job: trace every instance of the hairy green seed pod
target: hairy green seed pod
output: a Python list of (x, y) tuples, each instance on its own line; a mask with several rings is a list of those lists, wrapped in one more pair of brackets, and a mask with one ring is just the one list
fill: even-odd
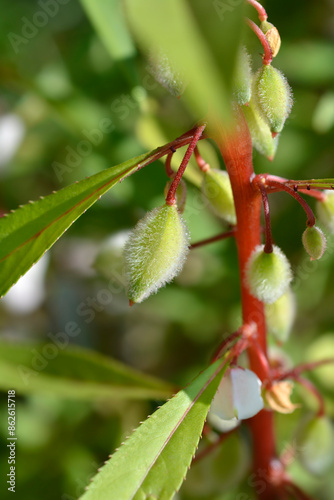
[(250, 56), (247, 52), (246, 48), (243, 46), (240, 50), (236, 60), (236, 64), (235, 68), (232, 82), (233, 96), (234, 100), (240, 105), (244, 105), (250, 101), (251, 97), (251, 87), (252, 81), (251, 64), (251, 60)]
[[(187, 186), (183, 179), (182, 178), (177, 187), (176, 192), (175, 194), (177, 207), (180, 214), (184, 212), (186, 202), (187, 194)], [(165, 197), (167, 197), (167, 194), (172, 183), (172, 179), (168, 181), (165, 187), (164, 192)]]
[(267, 39), (270, 46), (272, 52), (272, 56), (275, 57), (278, 53), (281, 45), (281, 41), (279, 33), (277, 29), (273, 24), (268, 22), (269, 21), (263, 21), (260, 26), (260, 27), (262, 31), (265, 35)]
[(295, 298), (290, 288), (280, 298), (271, 304), (265, 304), (265, 315), (268, 332), (271, 334), (278, 344), (282, 344), (288, 340), (295, 317), (296, 309)]
[(216, 215), (233, 225), (236, 225), (236, 216), (233, 196), (231, 184), (228, 174), (224, 171), (210, 168), (210, 169), (206, 171), (202, 184), (202, 192), (208, 202), (210, 207)]
[(296, 441), (297, 441), (298, 457), (300, 461), (307, 471), (317, 476), (321, 476), (327, 471), (328, 471), (333, 462), (334, 456), (334, 434), (331, 421), (325, 416), (319, 417), (309, 417), (301, 423), (301, 425), (297, 432)]
[(334, 191), (328, 190), (324, 190), (325, 198), (323, 201), (318, 201), (316, 207), (318, 217), (320, 221), (331, 234), (334, 234)]
[(263, 118), (257, 107), (251, 98), (251, 100), (248, 107), (244, 107), (243, 110), (250, 132), (252, 140), (253, 147), (261, 154), (267, 157), (271, 162), (275, 155), (278, 143), (278, 135), (273, 139), (272, 134), (268, 124)]
[(317, 260), (322, 257), (327, 245), (327, 241), (325, 236), (323, 232), (320, 228), (315, 226), (311, 227), (307, 227), (302, 236), (303, 245), (306, 251), (310, 256), (310, 260)]
[(287, 289), (292, 279), (292, 274), (289, 262), (284, 254), (277, 246), (273, 245), (273, 252), (269, 253), (264, 252), (264, 245), (259, 245), (254, 250), (247, 264), (246, 271), (246, 280), (251, 293), (258, 299), (267, 304), (271, 304), (280, 298)]
[(271, 65), (263, 65), (254, 76), (253, 85), (253, 90), (252, 95), (255, 100), (258, 107), (264, 118), (268, 123), (272, 132), (279, 133), (283, 128), (285, 121), (290, 113), (292, 105), (292, 91), (286, 79), (282, 73)]
[(136, 226), (132, 232), (125, 246), (124, 254), (125, 258), (125, 271), (128, 281), (128, 299), (134, 303), (139, 303), (170, 281), (180, 272), (185, 261), (189, 247), (189, 234), (184, 221), (177, 209), (176, 205), (170, 206), (166, 204), (149, 212)]

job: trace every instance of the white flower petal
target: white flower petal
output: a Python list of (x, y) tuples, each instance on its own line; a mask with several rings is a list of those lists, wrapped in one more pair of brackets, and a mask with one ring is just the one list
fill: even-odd
[(233, 368), (231, 371), (231, 376), (233, 391), (233, 398), (236, 415), (240, 420), (246, 419), (255, 416), (263, 407), (264, 403), (261, 394), (261, 382), (254, 372), (247, 369)]

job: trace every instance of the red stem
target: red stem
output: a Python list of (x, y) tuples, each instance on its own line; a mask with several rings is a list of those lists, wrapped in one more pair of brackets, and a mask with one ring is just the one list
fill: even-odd
[(246, 22), (248, 25), (256, 35), (260, 41), (262, 45), (264, 50), (263, 63), (265, 65), (269, 65), (272, 61), (273, 57), (271, 48), (267, 39), (265, 35), (259, 27), (251, 20), (247, 18), (246, 17)]
[[(259, 191), (253, 188), (251, 180), (254, 176), (252, 157), (252, 143), (250, 134), (243, 115), (238, 111), (237, 126), (227, 131), (220, 122), (215, 124), (215, 128), (211, 132), (211, 136), (215, 140), (221, 151), (231, 182), (234, 198), (237, 219), (236, 238), (238, 252), (243, 318), (244, 324), (256, 323), (258, 340), (261, 350), (261, 355), (256, 344), (250, 341), (250, 345), (247, 351), (251, 370), (255, 372), (262, 381), (270, 378), (268, 366), (263, 363), (262, 356), (267, 357), (266, 329), (263, 304), (250, 294), (245, 279), (245, 268), (250, 257), (256, 246), (261, 243), (261, 196)], [(269, 478), (270, 462), (276, 457), (273, 418), (272, 412), (263, 410), (248, 421), (253, 439), (254, 458), (253, 463), (254, 471), (256, 476), (263, 470)], [(269, 500), (273, 498), (273, 486), (268, 482), (265, 489), (257, 496), (261, 500)]]
[(257, 11), (259, 16), (259, 19), (262, 23), (262, 21), (266, 21), (268, 17), (266, 12), (262, 5), (258, 2), (255, 0), (247, 0), (249, 4), (253, 6)]
[(166, 197), (166, 205), (174, 205), (176, 201), (175, 196), (176, 191), (179, 184), (190, 159), (199, 140), (206, 126), (206, 124), (196, 127), (194, 134), (186, 152), (179, 168), (174, 178)]

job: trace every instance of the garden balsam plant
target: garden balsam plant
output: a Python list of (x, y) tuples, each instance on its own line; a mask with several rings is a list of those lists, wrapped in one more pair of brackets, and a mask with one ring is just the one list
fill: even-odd
[[(208, 366), (186, 387), (164, 404), (132, 433), (93, 478), (82, 498), (86, 500), (171, 499), (180, 488), (193, 459), (197, 461), (217, 448), (227, 434), (233, 433), (239, 426), (247, 426), (252, 437), (253, 456), (252, 461), (253, 485), (259, 480), (266, 485), (254, 491), (260, 500), (295, 498), (306, 499), (311, 498), (291, 479), (284, 454), (279, 456), (275, 435), (274, 412), (288, 413), (297, 408), (290, 398), (294, 383), (303, 385), (318, 402), (318, 410), (301, 425), (296, 439), (301, 447), (301, 462), (310, 473), (322, 474), (331, 464), (334, 443), (333, 430), (326, 415), (322, 396), (313, 384), (301, 374), (322, 363), (304, 364), (292, 368), (285, 366), (284, 361), (273, 363), (268, 354), (267, 328), (281, 346), (288, 338), (295, 313), (295, 304), (290, 284), (293, 277), (288, 257), (273, 243), (268, 196), (285, 191), (300, 204), (306, 213), (306, 228), (301, 238), (306, 251), (312, 260), (321, 258), (326, 248), (326, 236), (316, 224), (315, 215), (301, 194), (316, 198), (319, 221), (328, 233), (334, 233), (334, 202), (333, 179), (292, 180), (269, 174), (255, 174), (252, 161), (253, 147), (272, 161), (285, 123), (292, 107), (292, 92), (286, 78), (272, 63), (281, 45), (278, 29), (268, 21), (264, 8), (255, 0), (247, 0), (258, 12), (259, 26), (251, 20), (245, 20), (263, 46), (262, 66), (253, 73), (247, 47), (241, 46), (237, 59), (233, 81), (231, 111), (233, 116), (228, 126), (210, 111), (203, 122), (173, 141), (153, 151), (101, 172), (8, 214), (0, 220), (0, 294), (4, 295), (9, 289), (53, 244), (80, 215), (117, 183), (151, 163), (166, 157), (165, 168), (168, 179), (165, 191), (165, 203), (149, 212), (136, 226), (128, 238), (124, 253), (130, 305), (138, 304), (167, 284), (180, 272), (189, 252), (202, 245), (225, 238), (235, 238), (238, 255), (242, 310), (242, 325), (221, 342)], [(230, 226), (227, 232), (191, 245), (189, 231), (182, 214), (186, 201), (186, 186), (182, 177), (193, 156), (202, 176), (202, 195), (206, 206)], [(200, 142), (209, 138), (216, 142), (226, 166), (226, 171), (209, 164), (200, 154)], [(216, 439), (195, 456), (200, 436), (214, 429)], [(170, 166), (175, 151), (187, 146), (182, 162), (176, 172)], [(261, 207), (264, 211), (264, 231), (261, 224)]]

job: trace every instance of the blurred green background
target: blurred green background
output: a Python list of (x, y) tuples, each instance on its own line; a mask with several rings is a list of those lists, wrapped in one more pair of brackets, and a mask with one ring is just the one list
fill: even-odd
[[(130, 38), (117, 1), (113, 17), (91, 22), (89, 6), (92, 2), (72, 0), (51, 2), (55, 10), (41, 16), (45, 2), (0, 1), (0, 213), (4, 213), (101, 170), (170, 141), (191, 128), (202, 111), (185, 98), (172, 95), (152, 78), (147, 60)], [(27, 342), (48, 343), (72, 321), (81, 329), (70, 343), (105, 355), (175, 385), (185, 385), (205, 366), (221, 338), (241, 325), (237, 260), (234, 241), (219, 242), (192, 252), (179, 278), (141, 305), (128, 309), (119, 248), (126, 234), (147, 211), (162, 203), (166, 177), (162, 163), (154, 163), (112, 189), (71, 227), (27, 277), (0, 302), (0, 341), (18, 344)], [(46, 385), (44, 389), (17, 396), (17, 499), (77, 499), (93, 474), (123, 439), (162, 402), (119, 398), (86, 398), (81, 400), (57, 395)], [(272, 164), (254, 152), (255, 171), (297, 179), (334, 176), (334, 1), (325, 0), (297, 2), (269, 0), (263, 3), (271, 20), (279, 29), (283, 43), (274, 65), (284, 72), (294, 91), (294, 107), (281, 136), (277, 154)], [(311, 264), (302, 247), (301, 238), (306, 218), (301, 208), (284, 193), (270, 197), (274, 240), (292, 261), (298, 314), (291, 337), (283, 350), (293, 364), (317, 356), (334, 356), (334, 240), (329, 239), (327, 252), (321, 261)], [(225, 500), (252, 496), (249, 479), (250, 445), (246, 430), (228, 439), (217, 454), (214, 467), (208, 458), (195, 467), (176, 498)], [(243, 29), (231, 5), (237, 2), (187, 1), (202, 37), (221, 64), (218, 71), (227, 89), (237, 40), (244, 37), (253, 56), (254, 69), (259, 68), (261, 47), (255, 37)], [(190, 184), (186, 214), (193, 241), (213, 236), (225, 228), (211, 213), (203, 209), (197, 188)], [(296, 387), (292, 400), (303, 405), (290, 416), (277, 416), (279, 450), (294, 444), (294, 432), (304, 414), (316, 408), (313, 399)], [(321, 479), (313, 479), (295, 460), (290, 467), (297, 482), (319, 499), (333, 499), (334, 475)], [(10, 379), (1, 380), (0, 434), (2, 443), (0, 459), (2, 475), (7, 471), (7, 401), (6, 388), (12, 388)], [(328, 414), (334, 417), (334, 371), (329, 366), (310, 375), (325, 396)], [(212, 142), (200, 149), (213, 166), (223, 165)], [(29, 356), (35, 346), (25, 347)], [(10, 498), (5, 489), (0, 498)], [(246, 13), (256, 20), (254, 13), (248, 9)], [(77, 375), (83, 378), (84, 365)]]

